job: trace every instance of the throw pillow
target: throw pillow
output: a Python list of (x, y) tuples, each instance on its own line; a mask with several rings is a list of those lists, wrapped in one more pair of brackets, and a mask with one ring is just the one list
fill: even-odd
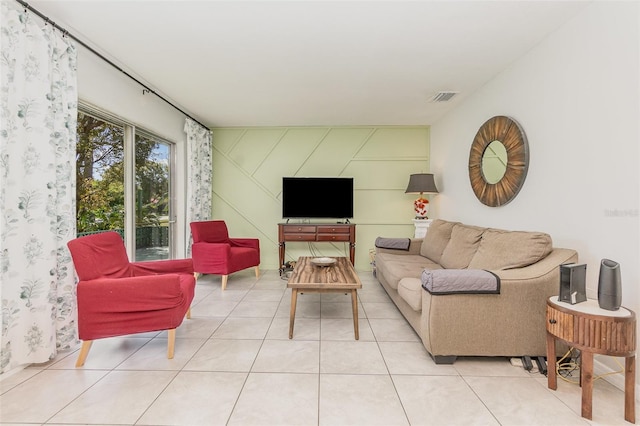
[(467, 268), (475, 254), (481, 239), (482, 234), (486, 228), (457, 224), (452, 228), (451, 237), (446, 247), (443, 251), (440, 264), (445, 268), (450, 269), (462, 269)]
[(470, 263), (468, 267), (473, 268), (493, 270), (503, 270), (524, 267), (533, 264), (547, 256), (552, 250), (552, 241), (549, 234), (537, 232), (509, 231), (494, 229), (488, 229), (483, 234), (477, 251)]
[(420, 254), (425, 257), (439, 264), (441, 263), (442, 254), (450, 239), (452, 230), (454, 226), (458, 222), (451, 222), (439, 219), (435, 219), (429, 227), (420, 249)]

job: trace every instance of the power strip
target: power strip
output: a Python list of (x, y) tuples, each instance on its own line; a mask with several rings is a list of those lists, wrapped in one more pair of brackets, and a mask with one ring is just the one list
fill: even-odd
[(539, 372), (540, 370), (540, 373), (546, 376), (548, 371), (547, 363), (544, 357), (540, 356), (539, 356), (535, 359)]
[(530, 357), (529, 356), (525, 356), (523, 357), (522, 357), (524, 369), (527, 371), (531, 372), (533, 368), (533, 365)]
[(515, 358), (517, 357), (510, 358), (510, 362), (512, 366), (522, 368), (531, 373), (536, 373), (540, 371), (539, 366), (537, 362), (532, 362), (532, 358), (526, 356), (519, 358)]

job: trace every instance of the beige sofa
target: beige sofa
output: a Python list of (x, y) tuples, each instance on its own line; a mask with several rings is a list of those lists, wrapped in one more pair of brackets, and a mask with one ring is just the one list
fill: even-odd
[[(544, 356), (546, 341), (545, 315), (547, 298), (559, 292), (559, 265), (578, 262), (577, 252), (571, 249), (553, 248), (551, 238), (548, 234), (537, 232), (509, 231), (471, 226), (442, 220), (434, 220), (424, 239), (411, 239), (407, 250), (377, 248), (375, 256), (376, 276), (398, 308), (419, 336), (436, 363), (453, 363), (457, 356)], [(421, 274), (424, 269), (434, 270), (443, 269), (489, 270), (500, 278), (500, 294), (431, 294), (422, 288)]]

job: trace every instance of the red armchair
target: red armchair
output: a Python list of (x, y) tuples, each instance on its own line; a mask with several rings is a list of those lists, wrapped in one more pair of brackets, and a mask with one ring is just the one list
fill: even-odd
[(67, 244), (71, 254), (79, 281), (77, 287), (78, 323), (79, 337), (83, 342), (75, 367), (83, 366), (93, 341), (97, 339), (151, 331), (168, 330), (168, 344), (167, 355), (169, 359), (173, 358), (175, 343), (175, 330), (182, 322), (185, 315), (190, 319), (190, 306), (194, 296), (195, 280), (192, 259), (183, 259), (140, 262), (129, 262), (123, 240), (117, 232), (104, 232), (74, 239)]
[(258, 239), (250, 238), (229, 238), (227, 226), (225, 222), (221, 220), (194, 222), (190, 224), (193, 239), (192, 254), (195, 273), (222, 275), (222, 290), (225, 290), (229, 274), (255, 266), (255, 276), (259, 278), (260, 251)]

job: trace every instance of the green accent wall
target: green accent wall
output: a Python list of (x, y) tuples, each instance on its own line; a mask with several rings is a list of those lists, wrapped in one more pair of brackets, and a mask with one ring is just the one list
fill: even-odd
[[(281, 205), (282, 176), (345, 176), (354, 178), (354, 217), (351, 221), (356, 224), (356, 270), (371, 270), (369, 252), (378, 236), (393, 237), (412, 237), (414, 232), (413, 219), (413, 201), (417, 195), (404, 193), (410, 174), (429, 172), (430, 135), (428, 127), (397, 127), (364, 126), (360, 127), (287, 127), (213, 128), (213, 207), (212, 218), (226, 220), (231, 237), (257, 237), (261, 241), (261, 269), (278, 269), (278, 245), (277, 224), (282, 222)], [(287, 243), (286, 260), (293, 260), (302, 255), (332, 256), (349, 254), (347, 243), (314, 243), (310, 250), (308, 243)], [(322, 200), (313, 200), (309, 202), (325, 202)]]

